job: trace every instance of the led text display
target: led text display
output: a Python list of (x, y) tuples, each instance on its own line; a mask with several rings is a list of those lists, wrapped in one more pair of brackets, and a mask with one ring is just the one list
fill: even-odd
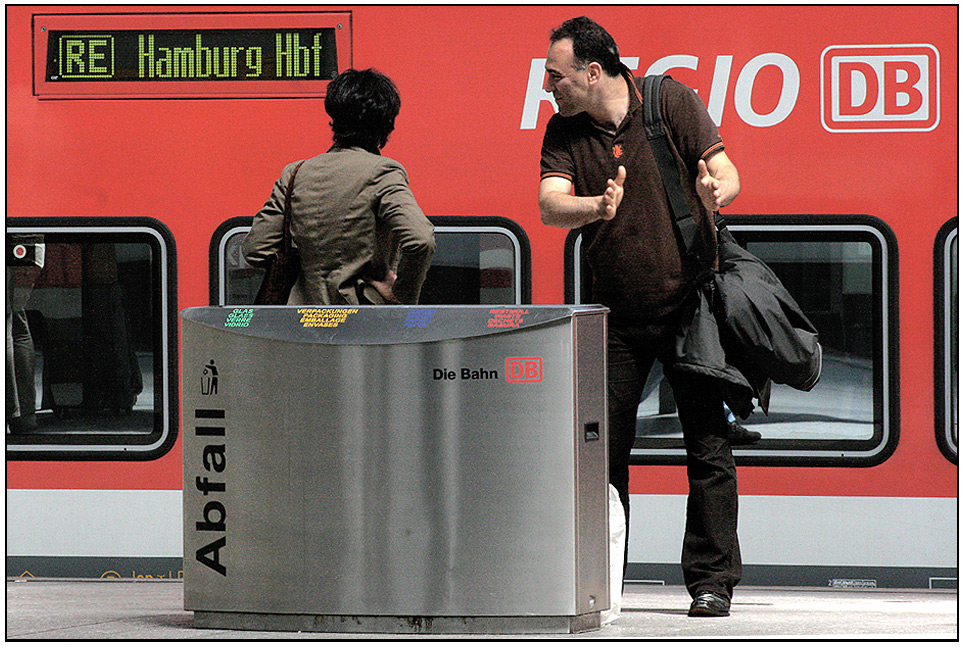
[(324, 81), (333, 79), (338, 71), (335, 28), (166, 30), (51, 31), (47, 40), (46, 81), (58, 83), (62, 82), (255, 81)]

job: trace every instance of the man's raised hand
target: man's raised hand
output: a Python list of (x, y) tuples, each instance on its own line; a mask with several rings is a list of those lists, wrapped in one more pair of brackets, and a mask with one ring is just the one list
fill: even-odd
[(621, 164), (618, 168), (616, 177), (613, 179), (609, 179), (607, 189), (601, 197), (600, 210), (600, 220), (610, 220), (614, 218), (624, 195), (623, 185), (626, 178), (626, 169)]

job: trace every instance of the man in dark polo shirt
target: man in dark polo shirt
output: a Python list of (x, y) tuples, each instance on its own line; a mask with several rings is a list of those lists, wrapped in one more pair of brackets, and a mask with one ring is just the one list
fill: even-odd
[(696, 93), (670, 78), (661, 85), (661, 108), (673, 151), (698, 226), (698, 261), (686, 258), (678, 242), (660, 174), (645, 133), (641, 91), (642, 85), (619, 60), (618, 48), (610, 35), (594, 21), (584, 17), (568, 20), (550, 34), (545, 90), (552, 92), (559, 110), (547, 124), (542, 151), (539, 202), (542, 221), (548, 225), (580, 229), (592, 277), (592, 300), (610, 307), (608, 350), (610, 477), (629, 516), (629, 460), (636, 433), (636, 410), (653, 361), (659, 358), (673, 387), (686, 447), (689, 492), (682, 558), (683, 578), (693, 599), (690, 616), (728, 616), (733, 589), (741, 577), (742, 569), (737, 533), (737, 487), (720, 382), (712, 378), (674, 373), (672, 366), (673, 343), (683, 302), (692, 294), (698, 275), (717, 266), (714, 212), (735, 199), (741, 188), (737, 171), (724, 152), (722, 138)]

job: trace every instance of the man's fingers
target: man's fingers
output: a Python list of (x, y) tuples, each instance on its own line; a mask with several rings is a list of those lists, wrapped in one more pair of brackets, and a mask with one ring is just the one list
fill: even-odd
[(709, 174), (707, 166), (704, 160), (698, 160), (698, 177), (697, 179), (698, 183), (718, 194), (720, 187), (720, 182), (716, 178)]
[(610, 178), (607, 182), (607, 189), (602, 195), (602, 201), (601, 205), (602, 209), (601, 220), (609, 220), (614, 218), (623, 194), (623, 184), (626, 178), (626, 170), (624, 166), (618, 166), (616, 178)]
[(614, 181), (618, 186), (622, 187), (626, 178), (626, 169), (624, 166), (620, 165), (617, 170), (617, 174)]
[(698, 178), (701, 180), (709, 174), (707, 166), (704, 160), (700, 159), (698, 162)]

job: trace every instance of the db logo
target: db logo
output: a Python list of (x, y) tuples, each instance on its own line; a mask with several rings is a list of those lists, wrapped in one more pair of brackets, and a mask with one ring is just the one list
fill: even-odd
[(535, 357), (514, 357), (506, 359), (506, 378), (507, 382), (541, 382), (543, 378), (542, 362), (541, 358)]
[(929, 131), (935, 129), (940, 118), (939, 91), (939, 54), (932, 45), (907, 45), (830, 46), (824, 51), (821, 59), (822, 123), (828, 132), (876, 132)]

